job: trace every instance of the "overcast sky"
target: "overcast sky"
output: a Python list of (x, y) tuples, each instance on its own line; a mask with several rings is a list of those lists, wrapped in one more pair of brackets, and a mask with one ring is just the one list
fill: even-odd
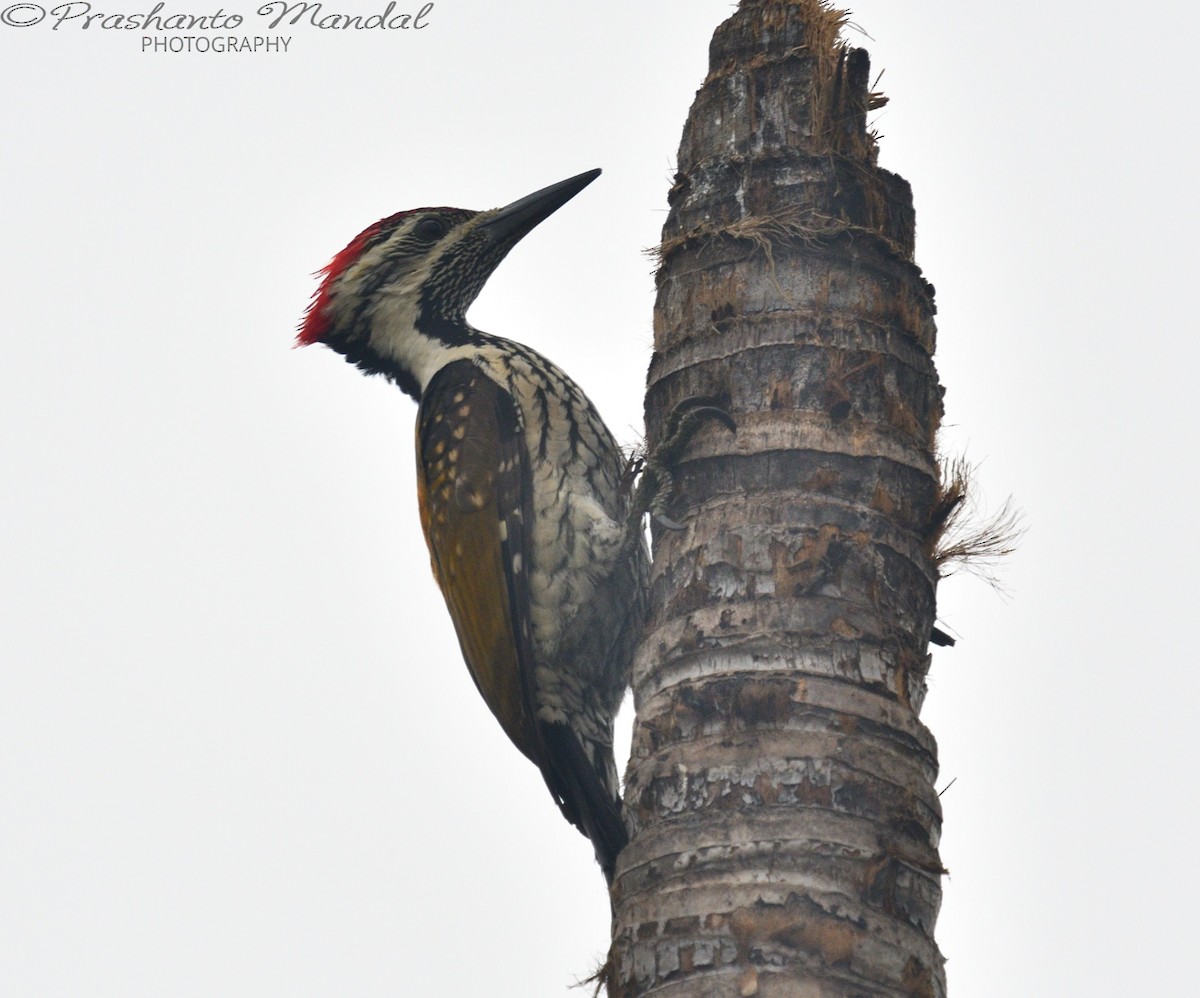
[[(607, 907), (588, 843), (558, 818), (536, 771), (511, 748), (474, 692), (429, 569), (415, 511), (411, 401), (383, 381), (364, 379), (328, 350), (289, 348), (319, 266), (375, 218), (424, 203), (489, 208), (596, 165), (605, 175), (515, 250), (470, 313), (477, 326), (529, 342), (577, 376), (623, 441), (636, 440), (651, 337), (652, 264), (681, 127), (729, 0), (437, 0), (420, 30), (343, 33), (263, 25), (249, 4), (240, 34), (290, 37), (287, 52), (144, 53), (141, 32), (41, 21), (28, 3), (0, 9), (2, 353), (0, 363), (0, 989), (5, 996), (296, 998), (409, 995), (565, 996), (607, 946)], [(1004, 570), (1008, 601), (969, 576), (943, 582), (939, 610), (958, 647), (937, 650), (924, 718), (941, 743), (946, 883), (939, 938), (954, 998), (1194, 995), (1197, 785), (1196, 529), (1196, 308), (1197, 155), (1189, 107), (1195, 7), (1167, 0), (1146, 16), (1112, 4), (859, 1), (852, 11), (891, 103), (875, 116), (884, 164), (915, 186), (919, 262), (939, 292), (939, 368), (948, 393), (944, 446), (976, 460), (987, 504), (1015, 495), (1030, 531)], [(96, 0), (92, 12), (144, 13), (151, 3)], [(348, 0), (325, 9), (371, 15), (386, 5)], [(168, 0), (164, 13), (212, 14), (210, 5)]]

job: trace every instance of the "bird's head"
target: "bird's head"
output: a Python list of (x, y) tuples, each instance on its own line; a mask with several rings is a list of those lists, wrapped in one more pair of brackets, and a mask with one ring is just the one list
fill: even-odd
[(321, 281), (299, 329), (297, 345), (324, 343), (366, 371), (387, 374), (415, 397), (435, 370), (440, 351), (470, 342), (473, 332), (465, 321), (465, 313), (491, 274), (518, 241), (600, 175), (596, 169), (554, 184), (498, 209), (479, 211), (446, 207), (428, 207), (401, 212), (378, 221), (360, 233), (320, 272)]

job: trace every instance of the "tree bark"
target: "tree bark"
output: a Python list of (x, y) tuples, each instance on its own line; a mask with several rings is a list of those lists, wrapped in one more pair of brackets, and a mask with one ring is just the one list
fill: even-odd
[(735, 416), (736, 437), (714, 422), (695, 435), (677, 467), (674, 516), (686, 529), (656, 532), (650, 619), (634, 668), (636, 722), (625, 798), (635, 833), (618, 866), (610, 989), (612, 995), (940, 998), (945, 993), (943, 962), (932, 935), (941, 896), (936, 744), (920, 720), (938, 575), (932, 556), (941, 498), (934, 444), (943, 396), (932, 361), (935, 337), (933, 291), (913, 262), (914, 219), (908, 183), (880, 168), (865, 117), (882, 99), (868, 92), (868, 56), (838, 40), (844, 17), (817, 0), (744, 0), (712, 41), (710, 69), (685, 126), (662, 244), (646, 410), (649, 444), (661, 437), (666, 414), (684, 398), (716, 398)]

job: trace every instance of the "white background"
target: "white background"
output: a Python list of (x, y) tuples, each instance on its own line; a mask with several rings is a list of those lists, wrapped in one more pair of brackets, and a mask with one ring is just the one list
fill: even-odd
[[(651, 264), (681, 128), (728, 0), (439, 0), (424, 31), (337, 34), (296, 26), (286, 55), (143, 55), (138, 32), (0, 28), (3, 146), (0, 172), (0, 993), (6, 996), (564, 996), (606, 948), (607, 907), (588, 843), (560, 820), (535, 771), (512, 750), (474, 692), (430, 574), (413, 503), (412, 401), (319, 348), (289, 348), (319, 266), (376, 217), (425, 203), (491, 207), (596, 165), (606, 174), (515, 250), (471, 312), (477, 326), (528, 341), (576, 374), (624, 441), (636, 440), (650, 338)], [(1031, 529), (1004, 571), (1008, 602), (969, 576), (943, 583), (940, 617), (961, 641), (936, 655), (925, 719), (942, 743), (947, 879), (939, 936), (954, 997), (1192, 995), (1197, 844), (1195, 570), (1197, 324), (1194, 305), (1197, 212), (1191, 60), (1195, 7), (1170, 0), (1143, 14), (1122, 5), (860, 1), (852, 14), (892, 103), (876, 115), (884, 164), (914, 183), (920, 263), (939, 290), (939, 370), (948, 389), (945, 445), (977, 460), (988, 505), (1015, 494)], [(144, 12), (147, 4), (99, 0), (94, 10)], [(384, 5), (349, 0), (326, 9), (371, 14)], [(166, 12), (212, 13), (214, 6), (172, 0)]]

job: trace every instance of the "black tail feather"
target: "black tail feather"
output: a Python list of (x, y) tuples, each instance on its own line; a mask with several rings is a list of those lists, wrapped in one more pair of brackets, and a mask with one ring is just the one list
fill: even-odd
[(621, 801), (616, 787), (608, 789), (606, 775), (594, 765), (583, 745), (567, 726), (559, 723), (542, 723), (540, 729), (547, 756), (541, 768), (548, 787), (558, 803), (563, 815), (593, 842), (597, 860), (607, 881), (611, 885), (615, 869), (616, 858), (628, 842), (628, 834), (621, 812)]

